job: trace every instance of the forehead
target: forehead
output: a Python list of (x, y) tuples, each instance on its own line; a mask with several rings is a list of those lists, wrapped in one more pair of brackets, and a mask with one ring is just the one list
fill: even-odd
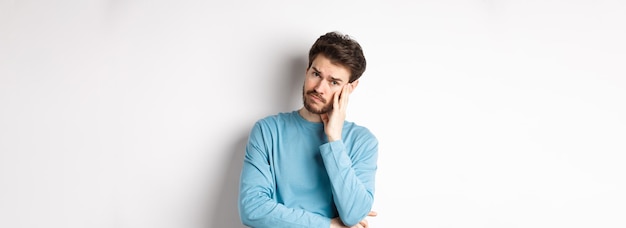
[(350, 77), (350, 72), (349, 68), (343, 65), (334, 63), (328, 58), (326, 56), (319, 54), (321, 55), (316, 56), (314, 60), (312, 61), (311, 68), (320, 72), (324, 76), (329, 76), (335, 78), (341, 79), (345, 81), (348, 81)]

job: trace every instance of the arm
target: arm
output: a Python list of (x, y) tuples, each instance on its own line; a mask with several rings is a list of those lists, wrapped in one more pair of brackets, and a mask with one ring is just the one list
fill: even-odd
[(378, 142), (374, 136), (367, 130), (362, 130), (360, 135), (353, 137), (355, 141), (351, 141), (351, 150), (348, 154), (347, 148), (342, 139), (342, 135), (349, 97), (353, 90), (358, 84), (358, 80), (351, 83), (344, 85), (341, 91), (334, 94), (333, 99), (333, 109), (327, 114), (321, 114), (320, 116), (324, 124), (324, 129), (329, 142), (319, 147), (327, 171), (330, 178), (334, 200), (340, 217), (343, 223), (349, 226), (356, 225), (368, 215), (373, 203), (375, 174), (377, 167)]
[(375, 177), (378, 145), (375, 138), (372, 136), (368, 140), (361, 142), (357, 142), (352, 148), (352, 157), (348, 156), (347, 150), (342, 140), (331, 142), (320, 146), (321, 151), (324, 163), (330, 178), (335, 204), (342, 222), (348, 226), (352, 226), (357, 224), (366, 217), (371, 210), (374, 198)]
[(266, 137), (269, 133), (264, 131), (259, 122), (252, 129), (247, 146), (240, 181), (239, 204), (239, 212), (242, 223), (248, 226), (261, 228), (266, 227), (330, 227), (330, 219), (301, 209), (288, 208), (281, 204), (277, 203), (273, 196), (275, 189), (275, 181), (273, 173), (270, 163), (272, 159), (272, 155), (265, 145), (264, 132)]

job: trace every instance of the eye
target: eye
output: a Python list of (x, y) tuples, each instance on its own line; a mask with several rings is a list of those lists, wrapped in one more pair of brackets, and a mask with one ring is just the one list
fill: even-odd
[(335, 86), (340, 85), (340, 82), (338, 81), (331, 81), (332, 86), (333, 85), (337, 85)]
[(320, 72), (318, 72), (314, 71), (313, 74), (315, 77), (320, 77), (320, 75), (321, 77)]

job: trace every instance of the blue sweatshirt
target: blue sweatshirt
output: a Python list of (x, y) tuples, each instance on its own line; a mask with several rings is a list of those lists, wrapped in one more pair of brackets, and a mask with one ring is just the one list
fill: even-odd
[(330, 219), (339, 216), (345, 225), (352, 226), (365, 218), (370, 211), (374, 200), (375, 174), (377, 167), (378, 141), (367, 128), (345, 121), (342, 132), (342, 139), (329, 143), (325, 134), (323, 123), (308, 122), (296, 111), (266, 117), (256, 122), (249, 135), (239, 186), (239, 214), (244, 225), (260, 228), (267, 227), (321, 227), (325, 228), (330, 226)]

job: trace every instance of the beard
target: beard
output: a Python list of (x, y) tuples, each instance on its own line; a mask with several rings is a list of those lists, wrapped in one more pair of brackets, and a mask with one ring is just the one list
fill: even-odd
[[(314, 90), (304, 91), (304, 86), (303, 88), (303, 103), (305, 108), (310, 112), (316, 114), (323, 114), (327, 113), (332, 110), (332, 103), (327, 103), (326, 99), (325, 99), (316, 92)], [(320, 108), (316, 109), (313, 105), (314, 101), (307, 95), (312, 95), (317, 97), (325, 104)]]

